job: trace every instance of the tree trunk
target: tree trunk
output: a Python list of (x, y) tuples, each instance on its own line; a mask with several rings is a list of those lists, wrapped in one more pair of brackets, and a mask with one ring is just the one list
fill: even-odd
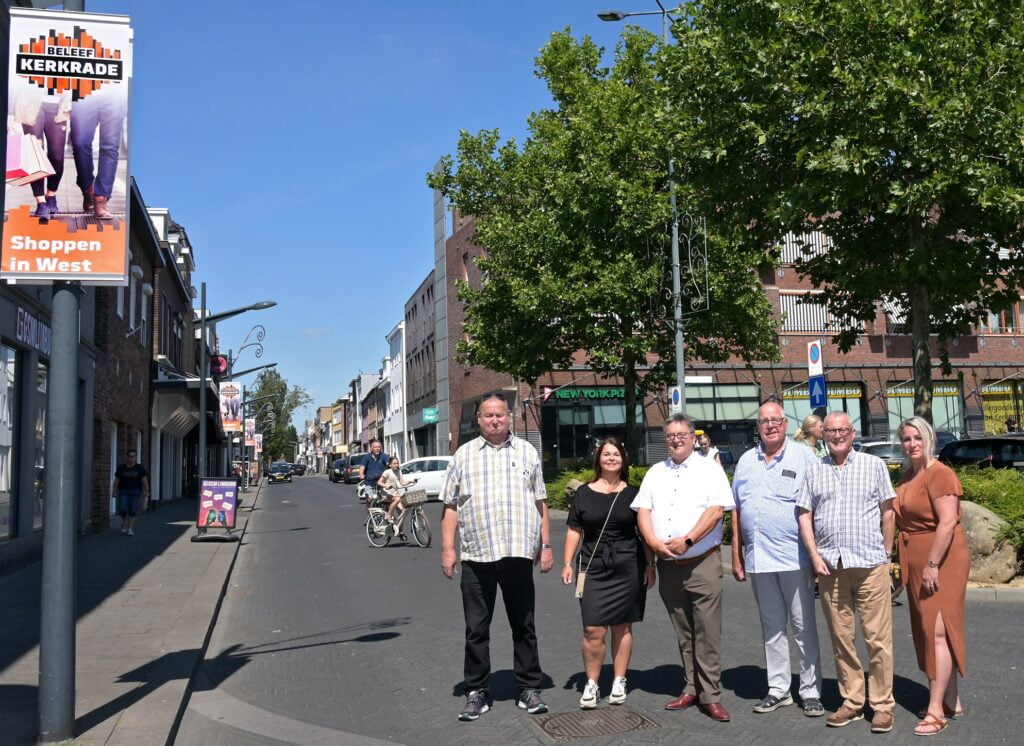
[(910, 310), (912, 330), (914, 390), (914, 413), (932, 424), (932, 371), (929, 341), (930, 335), (930, 300), (928, 290), (924, 285), (919, 283), (911, 291), (911, 306)]
[(637, 381), (636, 362), (632, 355), (628, 353), (624, 357), (624, 371), (623, 375), (624, 387), (625, 427), (625, 447), (631, 463), (635, 464), (639, 463), (639, 459), (641, 440), (641, 429), (636, 421), (636, 385)]

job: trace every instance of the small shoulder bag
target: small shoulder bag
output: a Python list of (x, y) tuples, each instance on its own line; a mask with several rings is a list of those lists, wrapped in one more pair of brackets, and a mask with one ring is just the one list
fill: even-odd
[(585, 569), (582, 568), (582, 552), (577, 554), (577, 565), (578, 569), (575, 593), (575, 598), (583, 598), (584, 587), (588, 571), (596, 553), (610, 518), (610, 516), (618, 497), (624, 488), (617, 491), (614, 496), (606, 518), (596, 541)]

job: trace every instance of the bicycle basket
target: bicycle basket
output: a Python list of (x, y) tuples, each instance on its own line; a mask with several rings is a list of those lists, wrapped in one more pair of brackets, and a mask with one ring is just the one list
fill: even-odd
[(427, 493), (423, 490), (413, 490), (403, 494), (402, 501), (404, 507), (409, 507), (421, 504), (427, 502)]

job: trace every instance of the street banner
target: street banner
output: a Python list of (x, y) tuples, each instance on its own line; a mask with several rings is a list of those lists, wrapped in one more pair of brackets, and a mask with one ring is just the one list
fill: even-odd
[(200, 482), (200, 496), (198, 509), (197, 528), (226, 528), (231, 529), (235, 528), (238, 487), (238, 481), (234, 479), (212, 479), (202, 478)]
[(245, 426), (245, 447), (251, 447), (255, 448), (255, 431), (256, 423), (255, 418), (245, 418), (244, 424)]
[(254, 451), (257, 456), (262, 453), (263, 449), (263, 433), (256, 433), (254, 439), (255, 443), (254, 447)]
[(7, 115), (7, 158), (4, 215), (0, 252), (0, 280), (42, 285), (57, 281), (79, 281), (87, 285), (128, 285), (128, 259), (129, 211), (128, 116), (133, 44), (133, 34), (129, 17), (11, 7)]
[(232, 382), (221, 382), (219, 386), (220, 398), (220, 410), (223, 429), (226, 432), (242, 432), (241, 411), (243, 385)]

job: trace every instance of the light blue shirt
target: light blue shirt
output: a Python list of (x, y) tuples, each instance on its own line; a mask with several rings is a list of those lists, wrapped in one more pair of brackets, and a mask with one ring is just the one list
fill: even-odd
[(797, 500), (807, 473), (817, 462), (813, 450), (787, 439), (782, 451), (767, 462), (761, 443), (743, 454), (736, 467), (732, 486), (735, 502), (740, 511), (740, 527), (744, 551), (744, 566), (747, 573), (785, 572), (807, 568), (812, 563), (800, 539), (797, 515)]

